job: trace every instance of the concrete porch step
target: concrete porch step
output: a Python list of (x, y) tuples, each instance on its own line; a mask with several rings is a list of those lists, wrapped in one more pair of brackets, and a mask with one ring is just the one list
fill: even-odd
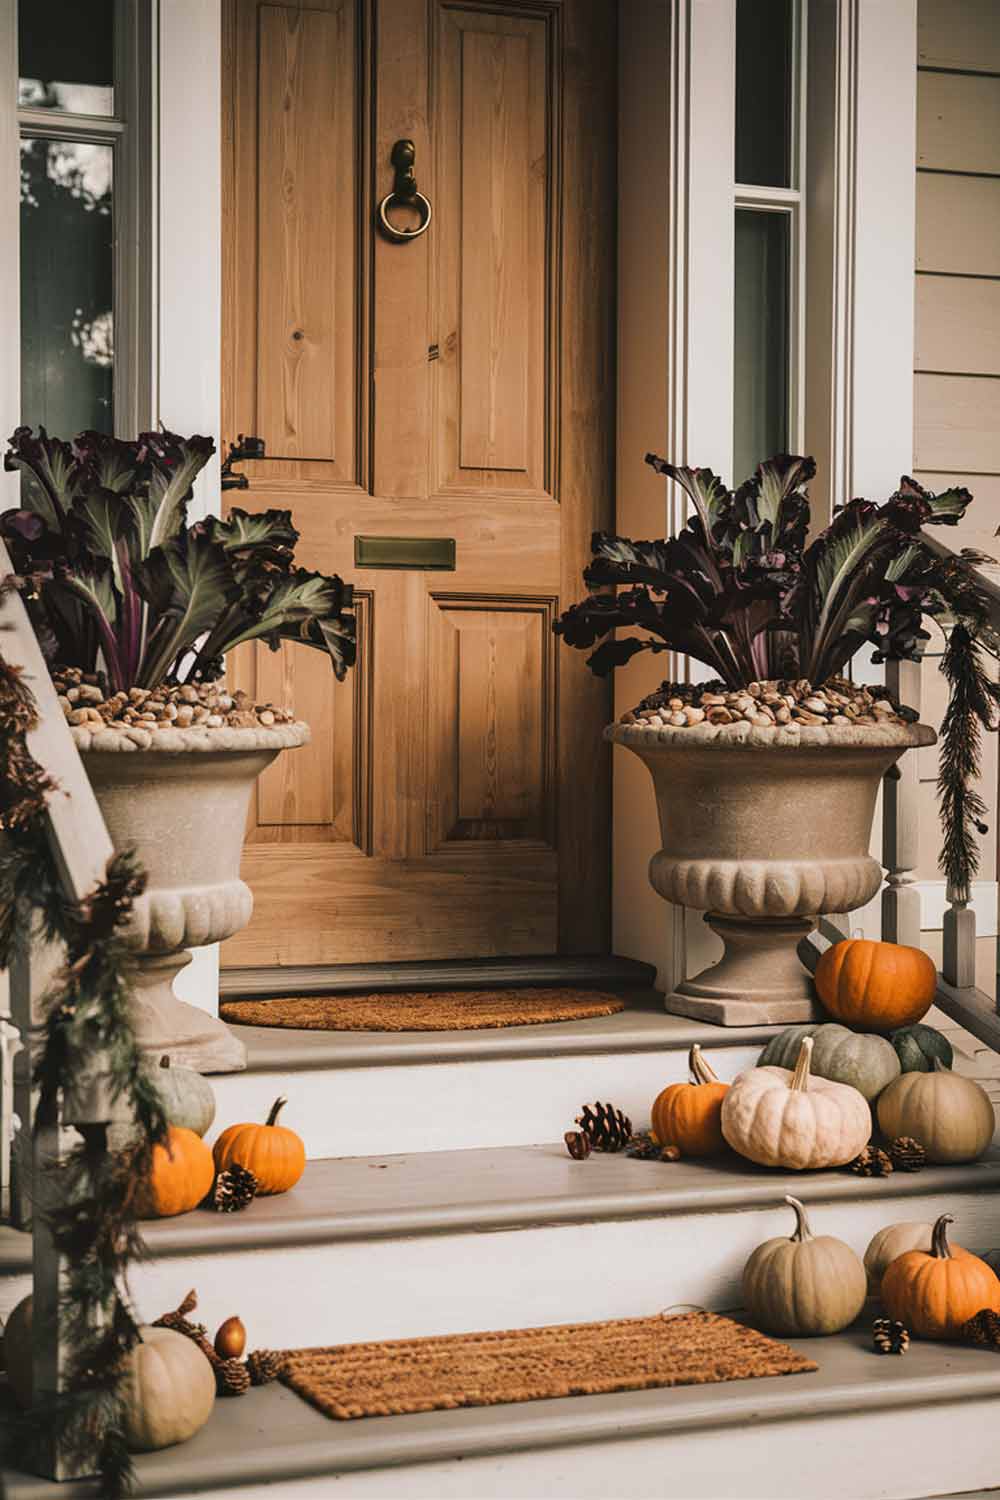
[[(136, 1460), (142, 1495), (151, 1500), (193, 1493), (258, 1500), (330, 1497), (334, 1492), (359, 1500), (524, 1500), (543, 1495), (570, 1500), (660, 1500), (666, 1496), (703, 1500), (901, 1500), (981, 1489), (995, 1483), (1000, 1472), (994, 1432), (1000, 1385), (1000, 1358), (980, 1349), (915, 1342), (903, 1358), (880, 1358), (871, 1352), (868, 1322), (833, 1338), (790, 1341), (818, 1363), (818, 1372), (797, 1376), (344, 1422), (331, 1421), (277, 1384), (219, 1403), (207, 1427), (187, 1444)], [(5, 1500), (81, 1500), (96, 1493), (91, 1483), (53, 1484), (10, 1472), (3, 1474)]]
[(524, 1145), (560, 1139), (586, 1101), (610, 1100), (629, 1114), (637, 1128), (648, 1122), (652, 1102), (662, 1087), (687, 1077), (687, 1054), (692, 1042), (701, 1042), (720, 1077), (729, 1080), (756, 1060), (765, 1042), (779, 1027), (726, 1028), (666, 1015), (662, 995), (651, 989), (623, 988), (626, 1010), (616, 1015), (586, 1020), (475, 1031), (390, 1033), (289, 1030), (247, 1026), (233, 1028), (249, 1049), (247, 1072), (212, 1076), (218, 1107), (213, 1135), (232, 1122), (264, 1117), (277, 1095), (289, 1098), (282, 1120), (302, 1134), (310, 1158), (440, 1151)]
[[(663, 1164), (606, 1155), (574, 1163), (560, 1145), (313, 1161), (296, 1189), (231, 1216), (200, 1211), (143, 1226), (151, 1260), (135, 1266), (129, 1279), (142, 1317), (148, 1320), (177, 1305), (191, 1286), (199, 1291), (199, 1319), (214, 1327), (233, 1312), (244, 1318), (253, 1347), (284, 1347), (631, 1316), (686, 1302), (721, 1311), (739, 1305), (741, 1269), (753, 1248), (769, 1236), (791, 1233), (792, 1218), (782, 1196), (791, 1190), (807, 1203), (815, 1232), (838, 1235), (862, 1254), (874, 1231), (893, 1221), (955, 1215), (955, 1241), (973, 1249), (1000, 1244), (1000, 1153), (995, 1150), (979, 1163), (867, 1180), (846, 1172), (774, 1173), (741, 1161)], [(0, 1230), (0, 1314), (5, 1314), (30, 1288), (30, 1239), (23, 1232)]]

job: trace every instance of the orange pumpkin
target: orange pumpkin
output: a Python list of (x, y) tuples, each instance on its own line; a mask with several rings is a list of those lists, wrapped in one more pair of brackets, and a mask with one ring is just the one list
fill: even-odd
[(902, 1322), (914, 1333), (927, 1338), (951, 1338), (960, 1334), (963, 1324), (985, 1307), (1000, 1312), (1000, 1281), (990, 1267), (978, 1257), (948, 1244), (946, 1227), (953, 1219), (950, 1215), (943, 1215), (934, 1223), (930, 1251), (911, 1250), (902, 1254), (890, 1263), (882, 1278), (880, 1297), (889, 1316)]
[(661, 1145), (676, 1145), (684, 1156), (703, 1156), (712, 1155), (727, 1149), (721, 1126), (722, 1102), (729, 1085), (720, 1082), (702, 1055), (699, 1045), (694, 1043), (689, 1052), (689, 1068), (692, 1081), (670, 1085), (657, 1096), (652, 1109), (652, 1134)]
[(815, 972), (816, 989), (827, 1012), (845, 1025), (866, 1031), (887, 1032), (919, 1021), (933, 1003), (937, 982), (935, 966), (929, 956), (920, 949), (891, 943), (860, 939), (849, 939), (834, 944), (822, 954)]
[(235, 1163), (254, 1173), (257, 1180), (257, 1195), (269, 1195), (281, 1193), (293, 1187), (302, 1176), (306, 1162), (305, 1148), (301, 1139), (293, 1130), (276, 1124), (277, 1116), (288, 1101), (281, 1097), (275, 1101), (264, 1125), (243, 1123), (228, 1127), (218, 1138), (214, 1147), (215, 1166), (221, 1172)]
[(170, 1126), (165, 1143), (153, 1147), (149, 1175), (139, 1194), (140, 1214), (145, 1217), (166, 1217), (186, 1212), (196, 1207), (211, 1189), (215, 1174), (211, 1150), (197, 1133), (184, 1127)]

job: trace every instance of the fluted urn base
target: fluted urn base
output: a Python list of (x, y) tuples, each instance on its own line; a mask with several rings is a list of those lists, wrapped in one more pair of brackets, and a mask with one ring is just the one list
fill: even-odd
[(706, 912), (706, 921), (725, 943), (720, 962), (683, 981), (666, 1000), (667, 1011), (727, 1026), (811, 1022), (817, 1014), (812, 981), (796, 950), (822, 913), (847, 913), (866, 904), (881, 888), (882, 868), (869, 852), (875, 803), (881, 779), (907, 748), (934, 743), (934, 731), (924, 725), (895, 723), (848, 727), (790, 725), (764, 729), (743, 722), (725, 726), (650, 728), (642, 724), (610, 726), (605, 738), (632, 749), (649, 768), (656, 794), (662, 846), (650, 863), (650, 884), (668, 902)]
[(252, 892), (238, 876), (248, 809), (256, 779), (281, 750), (306, 743), (309, 731), (304, 724), (287, 724), (264, 729), (159, 730), (149, 748), (138, 748), (111, 728), (92, 735), (79, 730), (74, 734), (116, 850), (134, 849), (148, 879), (146, 890), (135, 904), (127, 940), (137, 959), (132, 998), (132, 1021), (140, 1048), (154, 1060), (168, 1054), (173, 1063), (212, 1073), (242, 1070), (246, 1065), (246, 1047), (226, 1024), (207, 1011), (182, 1001), (172, 992), (175, 977), (191, 960), (191, 948), (218, 942), (245, 927), (253, 911)]

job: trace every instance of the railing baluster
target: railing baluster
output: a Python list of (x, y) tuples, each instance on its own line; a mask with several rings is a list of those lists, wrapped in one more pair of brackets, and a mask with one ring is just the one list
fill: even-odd
[[(920, 809), (919, 788), (919, 761), (917, 752), (911, 750), (903, 754), (895, 770), (883, 780), (883, 846), (882, 861), (887, 873), (887, 882), (882, 892), (882, 935), (885, 940), (916, 947), (921, 945), (922, 910), (920, 892), (913, 879), (920, 853), (919, 830)], [(921, 706), (921, 662), (899, 661), (886, 664), (886, 688), (901, 702), (919, 713)]]
[(948, 906), (943, 917), (943, 949), (942, 974), (947, 982), (957, 988), (967, 988), (975, 985), (976, 975), (976, 917), (965, 892), (957, 892), (949, 885), (947, 892)]

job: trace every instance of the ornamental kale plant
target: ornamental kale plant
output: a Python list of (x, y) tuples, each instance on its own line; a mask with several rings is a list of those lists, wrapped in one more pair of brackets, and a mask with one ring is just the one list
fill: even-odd
[(187, 510), (194, 480), (215, 451), (212, 438), (151, 431), (131, 443), (87, 430), (68, 443), (22, 426), (12, 436), (3, 467), (23, 473), (22, 506), (0, 514), (0, 528), (45, 655), (51, 664), (105, 673), (112, 690), (153, 689), (165, 681), (214, 679), (222, 673), (224, 655), (245, 640), (262, 639), (275, 651), (285, 638), (328, 652), (337, 678), (343, 679), (356, 654), (352, 588), (340, 579), (293, 566), (297, 533), (289, 511), (272, 510), (252, 515), (235, 508), (225, 520), (215, 517), (187, 526)]
[[(685, 492), (694, 508), (676, 537), (639, 542), (601, 532), (592, 537), (593, 559), (583, 574), (590, 595), (564, 612), (553, 627), (569, 645), (592, 651), (587, 664), (602, 677), (640, 652), (676, 651), (704, 663), (731, 690), (755, 681), (807, 679), (818, 690), (867, 643), (875, 647), (874, 661), (918, 659), (929, 632), (921, 625), (925, 615), (950, 628), (942, 667), (951, 686), (951, 701), (942, 729), (940, 792), (945, 833), (942, 867), (955, 890), (966, 893), (979, 859), (973, 831), (982, 831), (983, 806), (972, 785), (979, 766), (980, 730), (992, 728), (1000, 691), (986, 676), (980, 648), (1000, 649), (971, 566), (959, 555), (941, 555), (921, 530), (925, 525), (958, 523), (974, 497), (961, 487), (932, 495), (907, 476), (883, 505), (856, 498), (839, 510), (828, 527), (807, 544), (810, 510), (805, 487), (816, 471), (813, 459), (783, 454), (769, 459), (733, 492), (710, 470), (675, 466), (652, 454), (646, 461)], [(643, 633), (615, 636), (616, 629)]]

